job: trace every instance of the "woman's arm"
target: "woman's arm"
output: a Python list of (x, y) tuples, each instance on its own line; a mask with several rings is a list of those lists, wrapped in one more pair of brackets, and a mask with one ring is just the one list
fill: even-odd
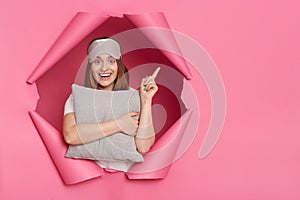
[(153, 75), (148, 78), (144, 78), (141, 83), (140, 89), (141, 105), (141, 111), (140, 116), (139, 125), (135, 139), (136, 146), (138, 151), (143, 154), (148, 152), (155, 141), (155, 133), (152, 120), (152, 99), (158, 90), (158, 86), (156, 84), (154, 80), (157, 75), (159, 68), (157, 68), (153, 74)]
[(138, 124), (138, 121), (134, 117), (138, 113), (132, 112), (127, 114), (116, 120), (112, 120), (104, 122), (98, 123), (86, 123), (76, 124), (75, 113), (71, 112), (64, 116), (63, 125), (63, 133), (64, 139), (68, 144), (72, 145), (76, 145), (88, 143), (93, 141), (98, 140), (111, 135), (119, 132), (123, 132), (129, 135), (135, 135)]
[(155, 140), (155, 134), (152, 121), (152, 112), (151, 107), (152, 103), (151, 101), (147, 101), (147, 102), (142, 103), (140, 117), (139, 125), (135, 139), (136, 146), (138, 151), (142, 154), (147, 153), (150, 149), (153, 144), (154, 144)]

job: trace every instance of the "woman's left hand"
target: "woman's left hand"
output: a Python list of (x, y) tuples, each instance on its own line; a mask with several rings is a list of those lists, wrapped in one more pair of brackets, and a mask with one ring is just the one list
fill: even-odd
[(160, 67), (158, 67), (151, 76), (147, 76), (142, 79), (140, 87), (140, 93), (142, 101), (152, 100), (153, 97), (156, 93), (158, 91), (158, 87), (156, 83), (155, 84), (155, 79), (160, 69)]
[(158, 86), (157, 85), (153, 79), (151, 79), (151, 75), (150, 77), (147, 77), (143, 78), (141, 83), (140, 90), (140, 94), (142, 101), (152, 100), (153, 96), (155, 95), (158, 90)]

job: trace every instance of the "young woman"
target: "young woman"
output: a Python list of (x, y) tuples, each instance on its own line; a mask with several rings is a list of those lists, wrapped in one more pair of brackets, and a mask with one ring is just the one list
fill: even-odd
[[(140, 116), (138, 121), (136, 118), (137, 112), (131, 112), (124, 115), (118, 119), (97, 123), (88, 123), (76, 124), (73, 106), (73, 98), (72, 93), (66, 102), (63, 124), (63, 133), (65, 141), (70, 145), (78, 145), (95, 141), (119, 132), (130, 135), (135, 136), (135, 141), (138, 152), (142, 154), (148, 152), (155, 140), (155, 135), (152, 122), (152, 110), (151, 112), (152, 99), (158, 89), (154, 79), (158, 71), (156, 70), (155, 75), (143, 78), (141, 82), (140, 93), (141, 103)], [(119, 90), (129, 90), (129, 80), (126, 66), (122, 63), (121, 54), (121, 49), (119, 43), (113, 39), (109, 38), (93, 40), (90, 44), (88, 50), (88, 62), (85, 79), (85, 87), (101, 90), (108, 90), (112, 91)]]

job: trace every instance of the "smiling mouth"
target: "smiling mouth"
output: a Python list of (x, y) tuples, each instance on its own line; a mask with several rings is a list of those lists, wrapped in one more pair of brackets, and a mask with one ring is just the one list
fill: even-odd
[(99, 73), (97, 74), (101, 77), (100, 78), (105, 80), (110, 78), (111, 74), (112, 73)]

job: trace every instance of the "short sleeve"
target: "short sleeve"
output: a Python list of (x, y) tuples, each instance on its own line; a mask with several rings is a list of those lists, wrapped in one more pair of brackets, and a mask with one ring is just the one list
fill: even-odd
[(70, 95), (66, 101), (65, 103), (64, 110), (64, 115), (66, 115), (68, 113), (74, 112), (74, 109), (73, 96), (71, 93)]

